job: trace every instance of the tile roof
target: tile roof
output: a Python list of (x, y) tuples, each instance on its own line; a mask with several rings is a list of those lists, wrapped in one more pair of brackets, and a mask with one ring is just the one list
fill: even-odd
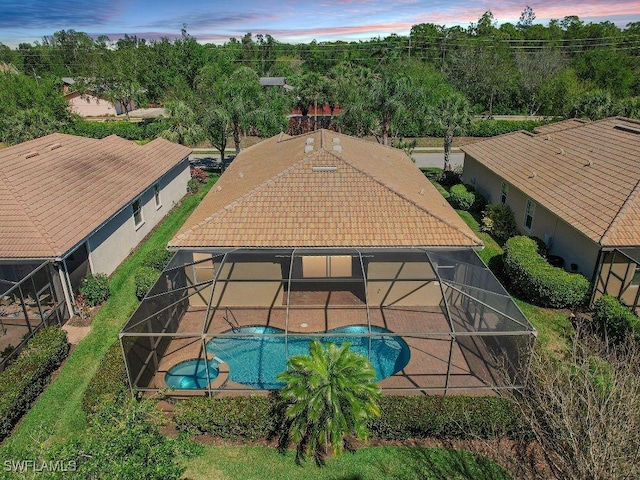
[(48, 258), (60, 256), (69, 250), (189, 155), (190, 149), (159, 138), (143, 146), (113, 135), (100, 140), (57, 133), (0, 150), (0, 258)]
[(561, 127), (536, 129), (539, 133), (515, 132), (461, 147), (464, 152), (484, 165), (506, 181), (598, 243), (604, 246), (640, 246), (640, 195), (639, 191), (640, 171), (640, 121), (616, 117), (593, 122), (566, 121)]
[(196, 209), (168, 246), (175, 248), (225, 246), (239, 247), (438, 246), (482, 246), (480, 241), (406, 155), (403, 151), (324, 130), (294, 137), (275, 136), (241, 152)]

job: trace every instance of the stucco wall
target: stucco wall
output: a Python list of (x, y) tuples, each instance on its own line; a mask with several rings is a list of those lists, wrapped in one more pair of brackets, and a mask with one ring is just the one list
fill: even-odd
[[(69, 95), (67, 98), (72, 112), (76, 113), (83, 117), (106, 116), (110, 115), (115, 116), (125, 112), (120, 104), (115, 105), (107, 100), (88, 94), (81, 94), (75, 93)], [(135, 103), (131, 102), (129, 110), (135, 109)]]
[[(565, 268), (569, 269), (572, 263), (578, 265), (578, 271), (591, 279), (594, 273), (600, 246), (566, 222), (539, 204), (536, 204), (531, 231), (527, 231), (524, 227), (526, 204), (529, 197), (512, 185), (509, 186), (506, 204), (510, 206), (514, 212), (518, 230), (523, 234), (536, 236), (544, 240), (545, 234), (553, 236), (553, 243), (549, 254), (561, 256), (565, 261)], [(463, 178), (466, 183), (473, 183), (474, 178), (476, 189), (488, 198), (490, 203), (495, 204), (500, 202), (502, 187), (502, 178), (465, 153)]]
[(161, 207), (156, 207), (154, 196), (154, 189), (152, 184), (140, 197), (142, 201), (142, 214), (143, 224), (137, 228), (134, 223), (132, 205), (134, 199), (120, 212), (89, 238), (90, 258), (94, 273), (102, 273), (111, 274), (115, 269), (186, 193), (186, 186), (190, 176), (189, 165), (187, 161), (183, 161), (159, 180)]

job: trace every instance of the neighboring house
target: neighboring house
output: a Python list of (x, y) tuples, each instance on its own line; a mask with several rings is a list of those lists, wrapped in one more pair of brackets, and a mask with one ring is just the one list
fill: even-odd
[(96, 96), (89, 92), (82, 93), (73, 90), (76, 80), (66, 77), (61, 80), (63, 80), (63, 90), (65, 99), (68, 101), (72, 112), (84, 117), (90, 117), (113, 116), (121, 115), (136, 109), (136, 105), (134, 101), (129, 102), (128, 108), (121, 102), (113, 103), (108, 100)]
[(8, 73), (15, 74), (19, 73), (17, 69), (14, 65), (10, 63), (0, 62), (0, 73)]
[[(440, 393), (521, 386), (536, 332), (474, 250), (482, 248), (482, 243), (403, 151), (325, 130), (294, 137), (279, 135), (241, 151), (168, 245), (177, 254), (120, 333), (131, 385), (142, 392), (168, 388), (189, 389), (191, 394), (242, 393), (278, 388), (276, 374), (286, 368), (286, 356), (307, 352), (306, 342), (315, 337), (343, 342), (345, 337), (374, 362), (382, 389), (403, 393)], [(507, 378), (495, 371), (506, 366)]]
[(264, 88), (271, 87), (281, 87), (288, 91), (293, 90), (293, 86), (286, 84), (286, 77), (260, 77), (259, 81), (261, 86)]
[(143, 147), (114, 135), (100, 140), (62, 134), (52, 134), (47, 136), (0, 150), (0, 267), (10, 265), (14, 270), (22, 264), (50, 261), (59, 280), (62, 297), (70, 310), (81, 280), (88, 272), (111, 274), (138, 244), (186, 193), (186, 186), (190, 177), (188, 159), (191, 149), (157, 138)]
[(630, 307), (639, 307), (640, 261), (640, 121), (617, 117), (593, 122), (569, 120), (537, 128), (535, 133), (519, 132), (503, 135), (462, 147), (465, 154), (463, 178), (493, 203), (505, 203), (513, 209), (519, 230), (524, 234), (537, 236), (548, 244), (550, 253), (564, 258), (565, 268), (581, 272), (594, 282), (593, 301), (605, 292), (619, 298)]

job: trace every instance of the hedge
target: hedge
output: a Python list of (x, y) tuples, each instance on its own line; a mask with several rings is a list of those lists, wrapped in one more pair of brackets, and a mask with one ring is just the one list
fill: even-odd
[(64, 133), (99, 139), (104, 138), (110, 135), (116, 135), (122, 138), (133, 140), (153, 139), (159, 136), (160, 132), (168, 128), (168, 123), (159, 120), (153, 121), (145, 121), (136, 123), (123, 121), (117, 121), (95, 122), (82, 120), (78, 120), (65, 127)]
[(152, 267), (142, 266), (136, 269), (134, 276), (135, 293), (138, 300), (142, 300), (148, 292), (149, 292), (160, 276), (161, 272)]
[(620, 342), (631, 335), (640, 339), (640, 318), (616, 298), (609, 295), (603, 295), (594, 303), (593, 320), (597, 329), (601, 335), (605, 336), (610, 340), (616, 343)]
[(574, 307), (584, 304), (588, 294), (590, 285), (588, 280), (582, 275), (570, 273), (560, 268), (553, 267), (539, 254), (536, 242), (530, 238), (522, 236), (511, 237), (505, 244), (503, 258), (505, 275), (516, 294), (522, 299), (540, 306), (558, 308)]
[[(432, 437), (452, 439), (492, 438), (496, 436), (513, 436), (522, 429), (511, 400), (497, 397), (441, 396), (384, 396), (380, 398), (381, 415), (370, 421), (369, 427), (372, 435), (384, 440), (401, 440)], [(195, 397), (178, 402), (174, 408), (174, 418), (178, 428), (190, 434), (203, 433), (227, 439), (255, 440), (276, 435), (279, 423), (279, 397), (277, 392), (268, 397), (250, 396), (221, 398), (207, 397)]]
[(0, 373), (0, 440), (8, 436), (17, 422), (30, 407), (32, 403), (43, 390), (49, 382), (51, 375), (67, 356), (69, 349), (66, 334), (61, 328), (54, 326), (41, 328), (28, 342), (25, 348), (7, 368)]
[(449, 196), (448, 200), (451, 205), (456, 209), (467, 211), (471, 208), (475, 201), (475, 195), (473, 192), (469, 192), (466, 187), (462, 184), (458, 184), (451, 187), (449, 191)]
[(127, 392), (128, 386), (127, 375), (122, 353), (122, 349), (119, 341), (116, 341), (106, 352), (99, 365), (94, 375), (89, 382), (83, 396), (82, 407), (88, 414), (96, 411), (98, 406), (103, 399), (116, 399)]

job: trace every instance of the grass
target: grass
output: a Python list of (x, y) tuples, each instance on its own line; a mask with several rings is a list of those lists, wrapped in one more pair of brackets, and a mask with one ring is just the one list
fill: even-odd
[(321, 480), (330, 479), (353, 480), (396, 479), (470, 479), (489, 478), (497, 480), (509, 478), (505, 470), (485, 458), (464, 451), (439, 448), (400, 447), (376, 447), (359, 449), (352, 453), (346, 453), (338, 458), (329, 458), (325, 467), (319, 468), (311, 460), (300, 466), (295, 466), (294, 453), (290, 451), (284, 456), (275, 449), (264, 447), (228, 447), (208, 446), (202, 456), (189, 460), (184, 477), (195, 480), (214, 479), (253, 479), (276, 478), (283, 480)]
[(26, 415), (6, 443), (9, 447), (20, 450), (32, 448), (36, 434), (42, 440), (52, 437), (59, 441), (78, 437), (86, 427), (86, 417), (82, 408), (82, 398), (88, 383), (109, 346), (118, 339), (119, 330), (140, 303), (135, 296), (134, 273), (148, 251), (159, 245), (165, 245), (175, 234), (214, 183), (217, 177), (212, 177), (196, 195), (186, 197), (180, 206), (172, 211), (164, 220), (148, 240), (115, 271), (110, 282), (111, 296), (93, 320), (90, 334), (77, 345), (52, 382)]

